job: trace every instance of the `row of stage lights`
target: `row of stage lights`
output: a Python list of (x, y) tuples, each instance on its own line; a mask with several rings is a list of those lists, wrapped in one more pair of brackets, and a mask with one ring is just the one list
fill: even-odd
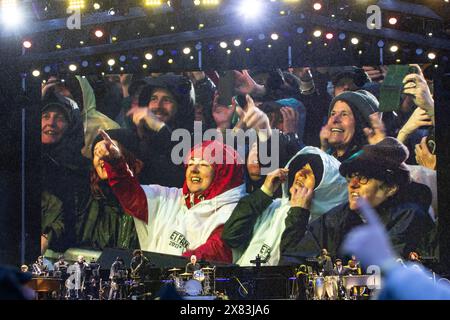
[[(178, 50), (168, 50), (158, 49), (153, 52), (147, 51), (142, 55), (143, 59), (142, 59), (137, 56), (131, 56), (121, 55), (117, 58), (110, 57), (106, 61), (105, 65), (101, 60), (91, 64), (88, 60), (84, 60), (80, 63), (72, 63), (68, 64), (67, 68), (70, 72), (75, 73), (81, 69), (79, 68), (86, 69), (93, 65), (99, 68), (106, 65), (109, 70), (109, 71), (118, 70), (121, 72), (125, 72), (124, 64), (125, 64), (130, 60), (143, 60), (141, 66), (142, 70), (149, 69), (150, 65), (156, 56), (169, 65), (174, 64), (178, 54)], [(233, 50), (229, 49), (233, 47), (238, 48), (243, 45), (243, 41), (241, 39), (232, 40), (232, 45), (225, 41), (221, 41), (217, 43), (218, 47), (225, 51), (226, 55), (231, 55)], [(194, 52), (202, 50), (202, 45), (199, 43), (192, 48), (190, 47), (186, 47), (179, 51), (191, 61), (195, 60)], [(427, 51), (421, 48), (417, 48), (414, 53), (419, 57), (425, 54), (431, 64), (437, 59), (437, 54), (432, 51)], [(400, 52), (400, 48), (398, 44), (393, 44), (389, 47), (389, 51), (395, 55)], [(353, 37), (349, 40), (352, 45), (357, 46), (360, 42), (359, 38)], [(42, 73), (40, 69), (36, 69), (31, 72), (34, 77), (40, 77)], [(281, 37), (276, 33), (272, 33), (269, 38), (275, 42)], [(378, 48), (384, 48), (386, 43), (382, 40), (379, 40), (377, 44)], [(43, 68), (44, 73), (49, 73), (52, 71), (52, 67), (48, 65)], [(345, 40), (347, 37), (344, 33), (340, 33), (337, 37), (341, 40)], [(261, 40), (266, 39), (265, 35), (261, 34), (257, 37)], [(252, 49), (250, 47), (246, 47), (244, 52), (250, 53)], [(170, 53), (170, 57), (163, 57), (166, 53)], [(273, 45), (270, 43), (266, 46), (270, 49)], [(313, 41), (308, 41), (306, 45), (311, 45)], [(210, 45), (207, 47), (211, 49), (216, 46)], [(396, 63), (400, 63), (401, 59), (396, 59)], [(342, 50), (346, 51), (347, 47), (343, 47)], [(359, 54), (362, 54), (362, 50), (359, 50)], [(434, 67), (438, 67), (437, 63)]]
[[(346, 33), (342, 32), (336, 35), (332, 32), (325, 32), (317, 28), (312, 33), (313, 38), (318, 39), (324, 38), (329, 41), (331, 41), (337, 37), (340, 41), (345, 41), (348, 37)], [(393, 53), (397, 53), (400, 49), (399, 45), (393, 42), (388, 48), (389, 52)], [(232, 45), (225, 41), (221, 41), (218, 46), (223, 49), (227, 49), (227, 53), (230, 54), (231, 53), (229, 47)], [(354, 36), (349, 39), (351, 44), (357, 46), (360, 42), (360, 38)], [(25, 40), (23, 43), (23, 49), (32, 49), (32, 42), (29, 40)], [(94, 34), (97, 38), (101, 38), (104, 36), (104, 32), (100, 29), (94, 30)], [(276, 41), (280, 39), (280, 35), (277, 33), (273, 33), (269, 35), (271, 40)], [(235, 47), (239, 47), (243, 44), (241, 39), (236, 39), (231, 43)], [(430, 51), (427, 55), (428, 59), (432, 60), (436, 60), (436, 53)], [(191, 52), (191, 48), (185, 47), (182, 51), (185, 55), (189, 55)], [(385, 48), (385, 42), (381, 40), (377, 43), (379, 48)], [(419, 48), (416, 51), (416, 55), (420, 56), (424, 53), (424, 49)], [(258, 35), (258, 40), (266, 40), (266, 35), (262, 33)], [(296, 31), (300, 34), (302, 34), (306, 31), (302, 27), (298, 27)], [(56, 46), (57, 49), (62, 49), (61, 44), (57, 43)], [(113, 42), (117, 39), (115, 37), (111, 37), (111, 41)], [(244, 49), (248, 52), (251, 50), (248, 46)], [(84, 41), (80, 41), (80, 45), (85, 45)], [(308, 41), (307, 44), (311, 45), (313, 41)], [(328, 43), (324, 43), (325, 47)], [(202, 48), (197, 48), (198, 51)]]
[[(21, 1), (17, 0), (0, 0), (0, 11), (3, 23), (8, 26), (12, 26), (19, 25), (23, 20), (23, 15)], [(110, 1), (71, 0), (66, 0), (67, 4), (67, 9), (74, 10), (79, 10), (83, 12), (94, 10), (94, 11), (107, 10), (109, 15), (115, 15), (119, 12), (119, 7), (110, 7)], [(250, 13), (256, 17), (258, 12), (262, 11), (263, 2), (277, 2), (289, 4), (293, 4), (300, 3), (300, 0), (243, 0), (238, 1), (237, 8), (243, 16)], [(163, 7), (163, 5), (172, 6), (172, 2), (177, 0), (141, 0), (137, 2), (144, 7), (151, 8)], [(209, 7), (218, 7), (222, 1), (218, 0), (191, 0), (194, 6)], [(323, 1), (313, 1), (311, 7), (315, 10), (321, 10), (323, 6)]]

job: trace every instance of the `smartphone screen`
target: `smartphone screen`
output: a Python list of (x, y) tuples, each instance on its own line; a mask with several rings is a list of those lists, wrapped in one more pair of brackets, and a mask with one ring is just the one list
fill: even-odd
[(232, 99), (235, 94), (235, 76), (233, 71), (227, 71), (222, 74), (221, 75), (219, 79), (219, 89), (218, 87), (219, 94), (219, 101), (218, 99), (219, 104), (227, 106), (232, 104)]
[(380, 91), (380, 111), (383, 112), (398, 111), (400, 108), (400, 102), (404, 84), (403, 85), (403, 80), (406, 75), (417, 72), (414, 68), (407, 65), (390, 65), (388, 69), (386, 76), (381, 86)]

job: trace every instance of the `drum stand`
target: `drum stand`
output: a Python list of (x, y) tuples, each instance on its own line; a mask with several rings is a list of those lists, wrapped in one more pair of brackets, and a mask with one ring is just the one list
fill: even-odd
[(203, 291), (203, 295), (209, 295), (211, 290), (210, 281), (210, 279), (209, 272), (205, 274), (204, 286)]

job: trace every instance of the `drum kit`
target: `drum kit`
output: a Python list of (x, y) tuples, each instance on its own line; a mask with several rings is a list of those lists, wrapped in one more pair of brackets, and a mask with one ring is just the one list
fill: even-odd
[(211, 294), (211, 276), (213, 279), (213, 283), (215, 283), (215, 268), (205, 267), (195, 271), (192, 273), (185, 272), (185, 273), (178, 274), (176, 273), (182, 269), (174, 268), (167, 271), (171, 272), (170, 277), (173, 282), (175, 287), (177, 291), (180, 295), (197, 296), (202, 295), (207, 295)]

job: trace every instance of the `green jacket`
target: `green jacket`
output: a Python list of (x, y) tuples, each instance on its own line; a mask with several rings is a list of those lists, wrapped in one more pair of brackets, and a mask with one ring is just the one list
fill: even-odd
[(62, 236), (64, 232), (64, 219), (63, 215), (62, 202), (55, 196), (45, 191), (41, 195), (41, 230), (42, 234), (46, 234), (48, 238), (49, 249), (50, 248), (55, 245)]
[(95, 249), (102, 249), (106, 247), (129, 249), (134, 249), (139, 248), (139, 244), (133, 218), (123, 212), (119, 203), (114, 199), (95, 199), (92, 195), (86, 208), (77, 219), (76, 230), (79, 246), (83, 247), (87, 247)]

